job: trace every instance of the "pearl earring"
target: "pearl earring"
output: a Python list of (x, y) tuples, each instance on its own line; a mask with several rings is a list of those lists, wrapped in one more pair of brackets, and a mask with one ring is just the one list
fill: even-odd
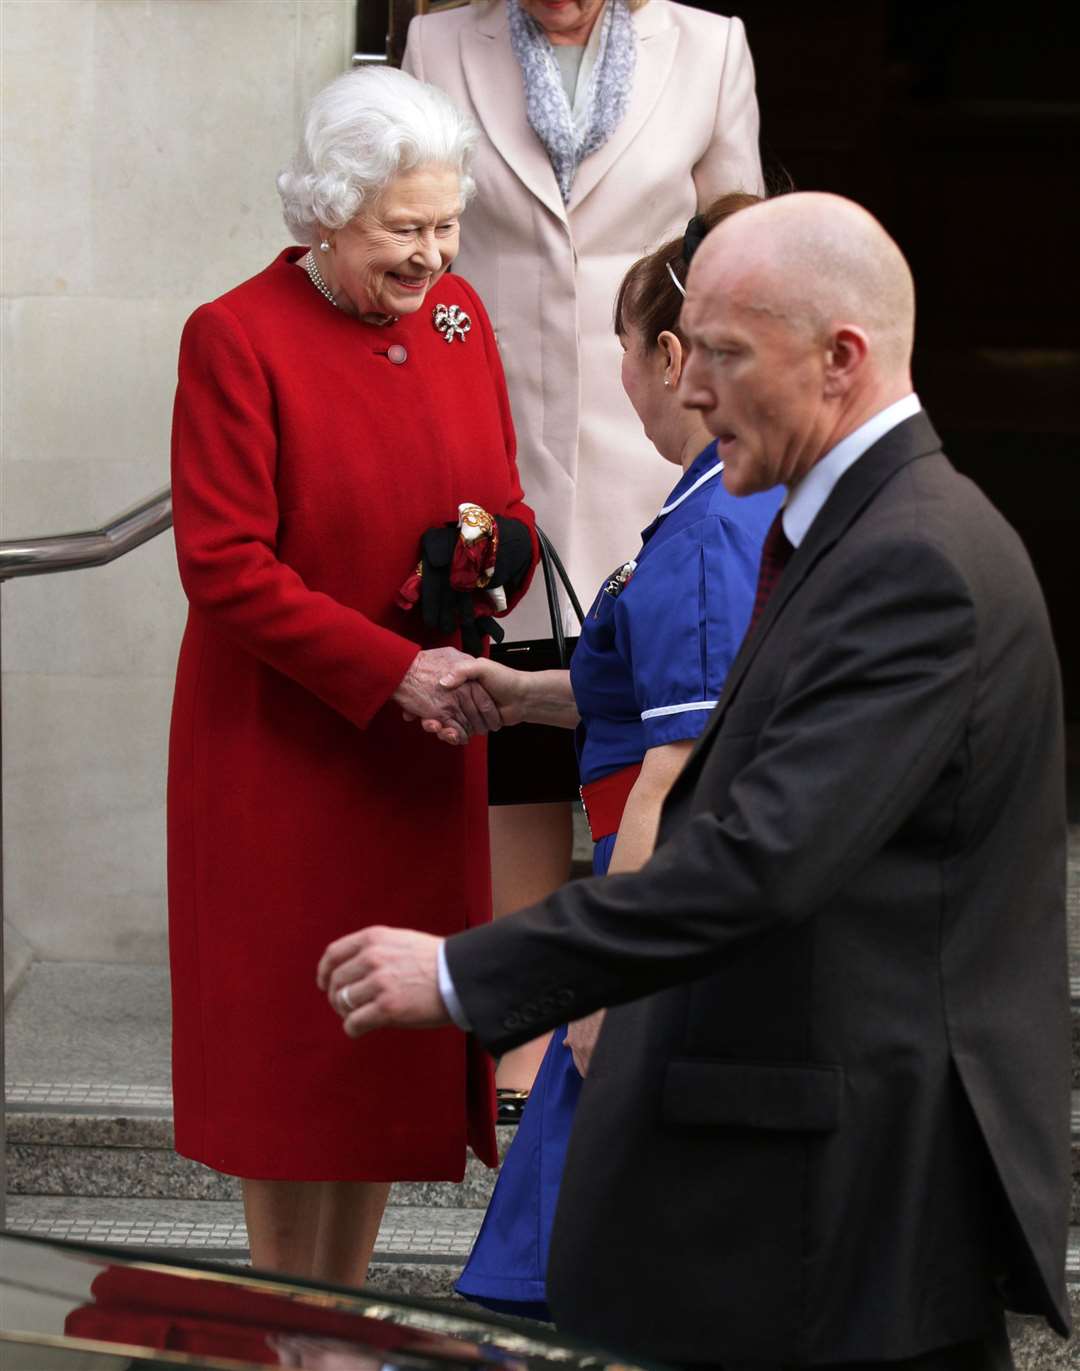
[(663, 380), (663, 385), (670, 388), (671, 382), (669, 377), (665, 376)]
[(329, 252), (330, 248), (330, 242), (324, 238), (320, 243), (319, 246), (320, 251), (324, 253)]

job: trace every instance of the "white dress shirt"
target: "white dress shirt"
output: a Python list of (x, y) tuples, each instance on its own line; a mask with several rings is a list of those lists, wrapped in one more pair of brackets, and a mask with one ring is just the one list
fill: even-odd
[(465, 1032), (471, 1032), (471, 1026), (455, 990), (447, 964), (444, 941), (439, 945), (437, 957), (438, 979), (438, 988), (445, 1007), (453, 1023)]
[(801, 544), (814, 520), (843, 474), (874, 444), (891, 430), (922, 409), (918, 396), (912, 393), (880, 411), (850, 433), (825, 454), (796, 485), (790, 488), (782, 514), (784, 532), (795, 549)]
[[(844, 438), (815, 464), (801, 481), (790, 489), (782, 513), (784, 532), (794, 547), (799, 546), (839, 480), (850, 467), (883, 436), (922, 408), (917, 396), (913, 392), (880, 411)], [(438, 950), (438, 989), (450, 1018), (463, 1032), (472, 1030), (453, 984), (445, 954), (445, 943), (441, 943)], [(707, 474), (713, 476), (719, 467)]]

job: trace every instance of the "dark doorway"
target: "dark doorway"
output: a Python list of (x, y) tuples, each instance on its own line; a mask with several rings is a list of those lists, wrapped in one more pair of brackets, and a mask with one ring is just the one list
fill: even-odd
[[(912, 263), (919, 295), (915, 382), (955, 464), (984, 488), (1025, 539), (1047, 596), (1065, 677), (1067, 714), (1073, 725), (1075, 761), (1080, 762), (1080, 615), (1072, 598), (1072, 553), (1080, 541), (1080, 273), (1075, 266), (1080, 236), (1080, 90), (1074, 69), (1080, 34), (1075, 7), (1033, 4), (1020, 11), (966, 0), (841, 0), (814, 8), (788, 0), (742, 0), (737, 10), (746, 23), (756, 67), (767, 177), (778, 186), (789, 176), (798, 188), (834, 190), (863, 202), (887, 225)], [(731, 13), (728, 5), (704, 2), (697, 7)]]

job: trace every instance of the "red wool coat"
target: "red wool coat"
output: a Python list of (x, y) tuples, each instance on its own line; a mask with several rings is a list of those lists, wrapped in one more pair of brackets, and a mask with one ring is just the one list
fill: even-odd
[[(351, 1042), (315, 984), (316, 962), (328, 941), (368, 923), (414, 926), (445, 936), (490, 917), (484, 742), (449, 748), (405, 723), (389, 699), (419, 648), (445, 644), (394, 603), (395, 591), (415, 565), (422, 531), (452, 518), (463, 499), (533, 524), (520, 489), (506, 388), (491, 327), (476, 294), (460, 276), (444, 276), (417, 313), (378, 329), (332, 308), (295, 264), (304, 250), (289, 249), (259, 275), (194, 313), (182, 334), (173, 439), (174, 518), (180, 575), (191, 606), (178, 664), (169, 764), (169, 898), (174, 1027), (173, 1080), (177, 1150), (222, 1171), (250, 1178), (309, 1180), (461, 1179), (467, 1144), (494, 1165), (493, 1092), (488, 1061), (460, 1032), (382, 1032)], [(459, 305), (472, 319), (469, 334), (448, 344), (432, 322), (436, 304)], [(408, 353), (400, 364), (387, 353), (397, 343)]]

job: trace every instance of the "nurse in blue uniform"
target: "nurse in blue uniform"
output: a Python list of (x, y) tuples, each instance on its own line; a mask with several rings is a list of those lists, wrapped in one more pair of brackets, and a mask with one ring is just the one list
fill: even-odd
[[(780, 491), (735, 499), (722, 484), (723, 466), (698, 414), (681, 408), (676, 393), (685, 347), (678, 328), (686, 243), (678, 238), (633, 265), (623, 282), (616, 301), (616, 328), (624, 349), (622, 381), (649, 437), (663, 457), (683, 467), (683, 474), (641, 539), (641, 546), (600, 588), (590, 608), (568, 672), (519, 673), (483, 660), (475, 664), (476, 674), (508, 717), (576, 725), (582, 792), (594, 844), (593, 873), (633, 870), (653, 851), (661, 803), (697, 737), (704, 728), (750, 620), (764, 536), (780, 503)], [(550, 1234), (575, 1106), (603, 1012), (553, 1033), (468, 1264), (455, 1288), (468, 1298), (501, 1311), (547, 1320), (545, 1280)], [(729, 194), (690, 224), (689, 242), (756, 197)]]

